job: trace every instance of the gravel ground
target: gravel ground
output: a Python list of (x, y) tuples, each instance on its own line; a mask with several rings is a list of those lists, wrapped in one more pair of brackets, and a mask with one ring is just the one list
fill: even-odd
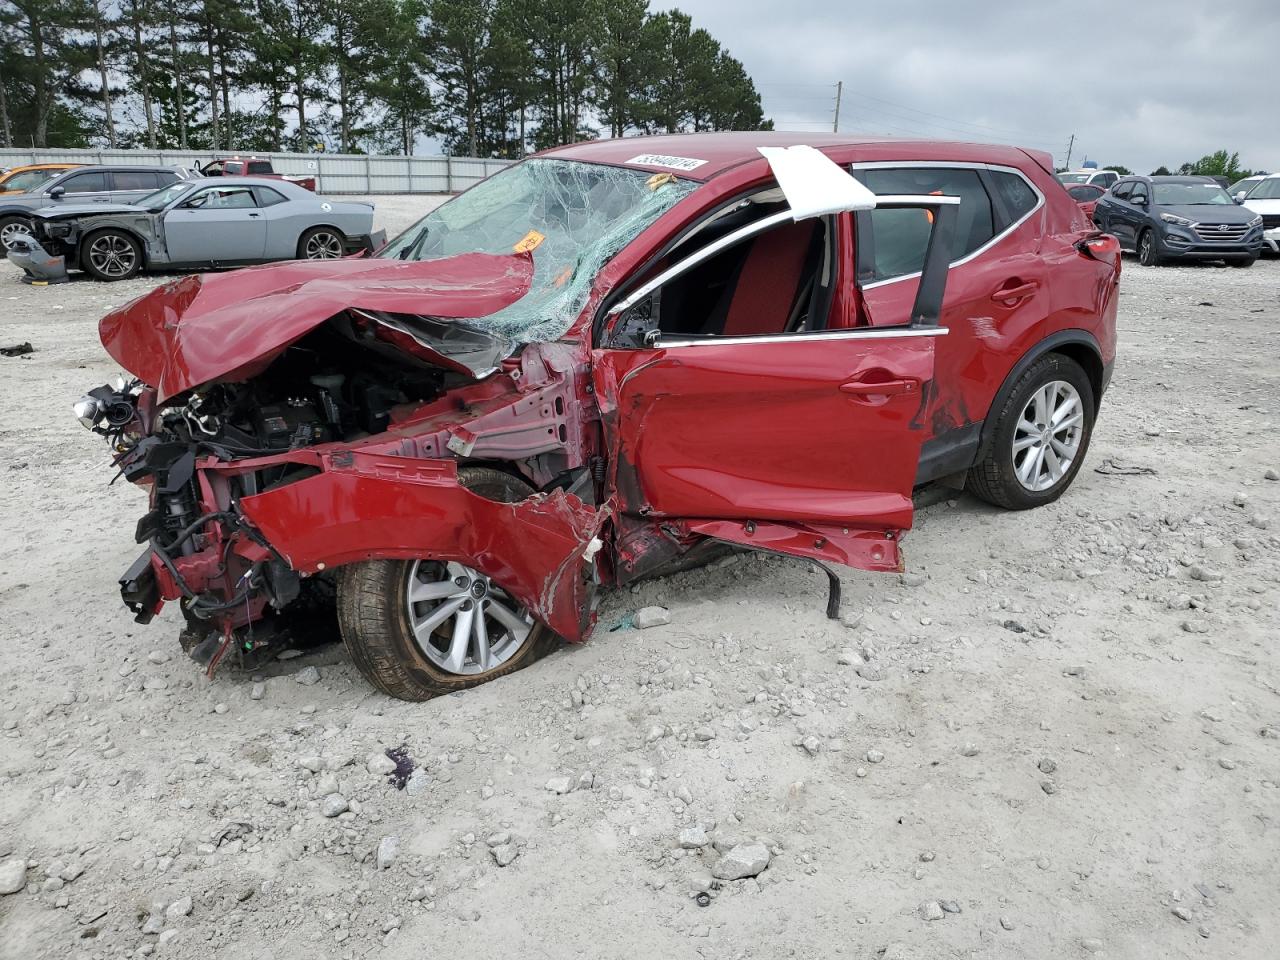
[[(1064, 500), (1031, 513), (1002, 513), (966, 497), (923, 508), (906, 546), (910, 573), (900, 578), (844, 570), (845, 622), (824, 620), (824, 581), (804, 563), (745, 556), (608, 597), (595, 639), (472, 692), (413, 706), (374, 694), (334, 644), (250, 675), (226, 668), (210, 683), (178, 653), (176, 610), (142, 629), (118, 603), (115, 579), (132, 559), (141, 492), (110, 479), (105, 447), (73, 421), (68, 403), (115, 372), (94, 335), (99, 315), (157, 282), (29, 288), (0, 264), (0, 345), (30, 339), (34, 355), (0, 359), (0, 624), (0, 958), (406, 958), (501, 953), (517, 957), (958, 957), (1267, 958), (1276, 956), (1280, 796), (1280, 659), (1275, 648), (1280, 581), (1280, 261), (1249, 269), (1124, 267), (1120, 361), (1085, 468)], [(380, 225), (402, 229), (425, 208), (426, 198), (378, 198)], [(629, 615), (651, 604), (669, 608), (670, 624), (634, 630)], [(397, 749), (415, 772), (399, 790), (386, 751)]]

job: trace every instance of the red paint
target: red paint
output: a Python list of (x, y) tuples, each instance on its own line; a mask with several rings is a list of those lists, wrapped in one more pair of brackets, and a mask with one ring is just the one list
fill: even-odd
[(515, 302), (527, 292), (532, 278), (532, 259), (527, 255), (468, 254), (443, 260), (420, 262), (357, 258), (332, 261), (296, 261), (225, 273), (199, 274), (172, 281), (104, 316), (98, 330), (107, 352), (134, 375), (155, 388), (162, 403), (194, 387), (216, 380), (244, 380), (258, 375), (293, 342), (332, 317), (349, 308), (420, 314), (450, 318), (483, 317)]
[[(1098, 235), (1056, 180), (1048, 155), (1010, 147), (792, 134), (735, 133), (591, 142), (550, 152), (563, 159), (623, 165), (642, 153), (706, 160), (693, 171), (675, 173), (703, 183), (602, 268), (585, 307), (561, 342), (529, 345), (485, 380), (457, 386), (433, 401), (396, 408), (386, 433), (226, 463), (209, 456), (197, 464), (202, 511), (229, 509), (229, 479), (283, 462), (312, 467), (319, 473), (239, 501), (244, 517), (293, 569), (308, 574), (368, 558), (456, 560), (491, 576), (567, 639), (583, 640), (591, 628), (588, 581), (623, 583), (706, 538), (873, 570), (901, 570), (900, 537), (912, 525), (912, 490), (923, 444), (988, 417), (993, 398), (1017, 363), (1054, 333), (1093, 338), (1104, 364), (1114, 360), (1119, 255), (1112, 239)], [(837, 216), (837, 285), (824, 333), (754, 341), (745, 336), (771, 329), (770, 303), (796, 264), (774, 258), (770, 276), (731, 307), (731, 330), (744, 340), (665, 348), (611, 349), (593, 340), (598, 311), (615, 287), (673, 257), (663, 249), (687, 227), (771, 179), (756, 146), (811, 143), (837, 162), (975, 162), (1018, 168), (1046, 198), (1027, 221), (984, 252), (950, 268), (941, 320), (944, 336), (863, 336), (906, 325), (918, 283), (910, 279), (863, 288), (854, 277), (857, 239), (852, 216)], [(482, 317), (519, 300), (532, 283), (531, 257), (470, 254), (425, 264), (374, 259), (290, 264), (177, 280), (105, 317), (100, 329), (109, 353), (157, 391), (143, 395), (157, 406), (209, 381), (271, 376), (269, 366), (288, 346), (345, 309), (359, 308), (457, 318)], [(221, 598), (265, 551), (243, 532), (211, 526), (178, 569)], [(499, 463), (542, 487), (584, 477), (600, 508), (557, 489), (513, 505), (487, 501), (458, 485), (456, 460)], [(163, 596), (177, 597), (177, 585), (159, 568)]]

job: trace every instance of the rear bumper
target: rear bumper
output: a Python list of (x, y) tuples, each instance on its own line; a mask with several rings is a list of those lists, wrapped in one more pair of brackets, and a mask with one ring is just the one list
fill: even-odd
[(387, 241), (385, 230), (379, 230), (372, 233), (355, 237), (346, 237), (344, 244), (346, 254), (350, 255), (363, 252), (370, 256), (385, 245)]

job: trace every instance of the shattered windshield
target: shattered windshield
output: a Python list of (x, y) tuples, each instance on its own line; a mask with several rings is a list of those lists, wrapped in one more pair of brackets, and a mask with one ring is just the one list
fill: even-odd
[(475, 252), (494, 254), (530, 253), (535, 271), (529, 293), (519, 301), (483, 319), (485, 329), (520, 342), (545, 342), (557, 339), (567, 331), (586, 303), (594, 278), (605, 263), (659, 217), (697, 187), (696, 183), (671, 176), (602, 165), (538, 158), (507, 168), (438, 208), (385, 247), (378, 256), (386, 259), (431, 260)]

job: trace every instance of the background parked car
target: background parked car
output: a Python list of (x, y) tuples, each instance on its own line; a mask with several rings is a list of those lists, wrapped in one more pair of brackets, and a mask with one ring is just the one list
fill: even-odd
[(1232, 184), (1227, 188), (1229, 193), (1232, 198), (1238, 201), (1245, 199), (1241, 194), (1247, 195), (1254, 187), (1267, 177), (1264, 175), (1256, 175), (1241, 179)]
[(1124, 177), (1096, 203), (1094, 219), (1099, 228), (1116, 236), (1124, 250), (1135, 252), (1143, 265), (1158, 265), (1166, 260), (1185, 259), (1220, 259), (1239, 267), (1249, 267), (1257, 260), (1262, 246), (1262, 219), (1260, 215), (1233, 202), (1222, 187), (1209, 178), (1192, 176)]
[(0, 180), (0, 196), (26, 193), (36, 190), (41, 184), (58, 175), (83, 165), (71, 163), (50, 163), (18, 166), (7, 170)]
[(1119, 181), (1120, 175), (1116, 170), (1083, 169), (1078, 171), (1067, 171), (1056, 174), (1057, 180), (1065, 185), (1080, 184), (1097, 184), (1106, 188)]
[(1243, 202), (1243, 207), (1262, 217), (1264, 247), (1274, 253), (1280, 253), (1280, 174), (1272, 174), (1258, 180), (1251, 188)]
[(9, 250), (20, 236), (30, 234), (31, 215), (35, 210), (63, 203), (130, 203), (168, 184), (198, 176), (197, 172), (181, 166), (121, 166), (85, 166), (70, 170), (51, 178), (27, 193), (0, 197), (0, 249)]
[[(143, 269), (174, 267), (224, 267), (292, 259), (335, 259), (362, 249), (375, 249), (372, 233), (373, 206), (367, 203), (330, 201), (288, 182), (259, 178), (202, 178), (172, 184), (129, 205), (62, 204), (37, 211), (32, 220), (34, 239), (47, 254), (64, 257), (67, 268), (80, 268), (98, 280), (125, 280)], [(8, 253), (11, 260), (35, 276), (40, 261), (30, 261), (22, 243)]]
[(200, 172), (207, 177), (234, 176), (253, 176), (284, 180), (314, 192), (318, 189), (315, 176), (293, 176), (276, 173), (270, 160), (253, 157), (245, 158), (238, 157), (217, 159), (201, 168)]
[(1106, 188), (1097, 184), (1075, 184), (1066, 186), (1068, 194), (1076, 201), (1087, 218), (1092, 219), (1095, 207), (1099, 198), (1106, 193)]

